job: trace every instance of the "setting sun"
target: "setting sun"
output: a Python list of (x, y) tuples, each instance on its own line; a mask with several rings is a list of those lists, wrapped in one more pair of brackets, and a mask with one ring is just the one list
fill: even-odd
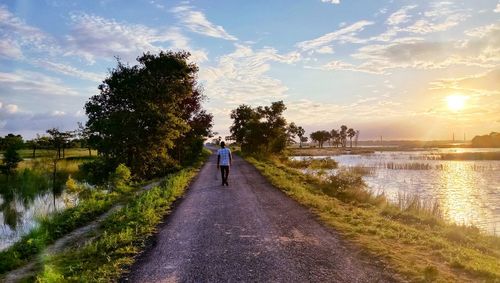
[(453, 111), (458, 111), (464, 108), (465, 107), (465, 103), (468, 98), (467, 96), (461, 95), (451, 95), (446, 97), (447, 104), (449, 109)]

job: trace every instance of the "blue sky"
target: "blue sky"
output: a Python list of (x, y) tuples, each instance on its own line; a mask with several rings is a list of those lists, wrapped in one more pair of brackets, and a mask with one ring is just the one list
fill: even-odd
[[(133, 64), (135, 58), (144, 52), (156, 52), (167, 49), (191, 51), (193, 61), (200, 66), (199, 81), (209, 99), (204, 106), (215, 115), (215, 131), (225, 136), (231, 123), (229, 112), (240, 104), (261, 105), (283, 99), (288, 107), (284, 116), (302, 126), (308, 131), (337, 128), (344, 124), (361, 131), (360, 139), (373, 139), (382, 136), (395, 139), (449, 139), (454, 131), (458, 137), (464, 132), (469, 136), (500, 130), (500, 2), (495, 0), (457, 1), (353, 1), (342, 0), (272, 1), (116, 1), (112, 0), (84, 1), (43, 0), (37, 1), (2, 1), (0, 5), (0, 135), (15, 132), (31, 137), (51, 127), (75, 129), (77, 121), (85, 121), (83, 106), (90, 96), (97, 94), (97, 87), (109, 70), (116, 65), (115, 56)], [(461, 109), (452, 109), (448, 104), (450, 98), (459, 96), (465, 103)]]

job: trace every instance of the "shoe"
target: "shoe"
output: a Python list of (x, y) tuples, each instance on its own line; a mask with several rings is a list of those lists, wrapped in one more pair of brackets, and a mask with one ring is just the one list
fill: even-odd
[(226, 186), (229, 186), (228, 182), (226, 182)]

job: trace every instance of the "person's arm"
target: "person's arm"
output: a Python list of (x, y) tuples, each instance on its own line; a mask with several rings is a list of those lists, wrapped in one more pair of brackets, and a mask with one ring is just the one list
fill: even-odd
[(229, 151), (229, 164), (231, 167), (232, 163), (232, 154), (230, 150)]
[(219, 169), (220, 159), (220, 154), (218, 151), (217, 160), (217, 169)]

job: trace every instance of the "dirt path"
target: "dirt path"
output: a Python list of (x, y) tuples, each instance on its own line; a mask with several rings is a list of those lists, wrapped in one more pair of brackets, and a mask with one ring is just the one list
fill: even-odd
[(360, 251), (343, 241), (337, 233), (319, 223), (311, 212), (288, 197), (268, 183), (253, 166), (238, 157), (235, 158), (229, 179), (230, 187), (220, 186), (220, 175), (216, 180), (215, 156), (212, 155), (182, 201), (161, 228), (150, 248), (141, 255), (128, 276), (121, 281), (144, 282), (226, 282), (230, 281), (273, 282), (390, 282), (397, 281), (383, 269), (382, 265), (362, 256)]

